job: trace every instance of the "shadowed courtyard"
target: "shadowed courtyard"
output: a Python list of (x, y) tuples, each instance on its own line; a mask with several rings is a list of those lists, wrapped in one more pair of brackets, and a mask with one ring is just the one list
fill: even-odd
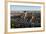
[(41, 27), (41, 22), (40, 24), (41, 20), (40, 22), (41, 18), (41, 14), (40, 11), (25, 11), (21, 12), (17, 11), (19, 12), (13, 11), (15, 12), (11, 12), (11, 28), (24, 28), (37, 27)]

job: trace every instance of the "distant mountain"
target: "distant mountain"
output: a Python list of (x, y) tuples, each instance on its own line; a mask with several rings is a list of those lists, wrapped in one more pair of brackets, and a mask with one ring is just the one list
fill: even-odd
[[(32, 13), (30, 12), (35, 13), (40, 13), (40, 9), (39, 11), (35, 10), (37, 11), (25, 11), (28, 13)], [(24, 13), (24, 11), (11, 11), (11, 13)]]

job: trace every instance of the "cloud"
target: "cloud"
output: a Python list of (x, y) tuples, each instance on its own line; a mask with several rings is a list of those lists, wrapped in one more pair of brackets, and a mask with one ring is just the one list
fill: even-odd
[(10, 9), (13, 11), (17, 11), (26, 10), (32, 11), (33, 10), (40, 10), (41, 7), (39, 6), (29, 6), (17, 5), (10, 5)]

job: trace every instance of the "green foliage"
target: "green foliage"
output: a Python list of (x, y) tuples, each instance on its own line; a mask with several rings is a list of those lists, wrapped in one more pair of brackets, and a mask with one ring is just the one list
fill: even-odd
[(11, 28), (14, 28), (15, 24), (13, 23), (15, 23), (14, 18), (13, 16), (11, 19)]

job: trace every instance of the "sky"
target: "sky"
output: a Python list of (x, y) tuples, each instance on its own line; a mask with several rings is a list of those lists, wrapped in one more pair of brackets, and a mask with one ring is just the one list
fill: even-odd
[(28, 11), (36, 10), (40, 10), (41, 7), (39, 6), (29, 6), (17, 5), (10, 5), (10, 10), (13, 11), (23, 11), (27, 10), (25, 11), (30, 10)]

